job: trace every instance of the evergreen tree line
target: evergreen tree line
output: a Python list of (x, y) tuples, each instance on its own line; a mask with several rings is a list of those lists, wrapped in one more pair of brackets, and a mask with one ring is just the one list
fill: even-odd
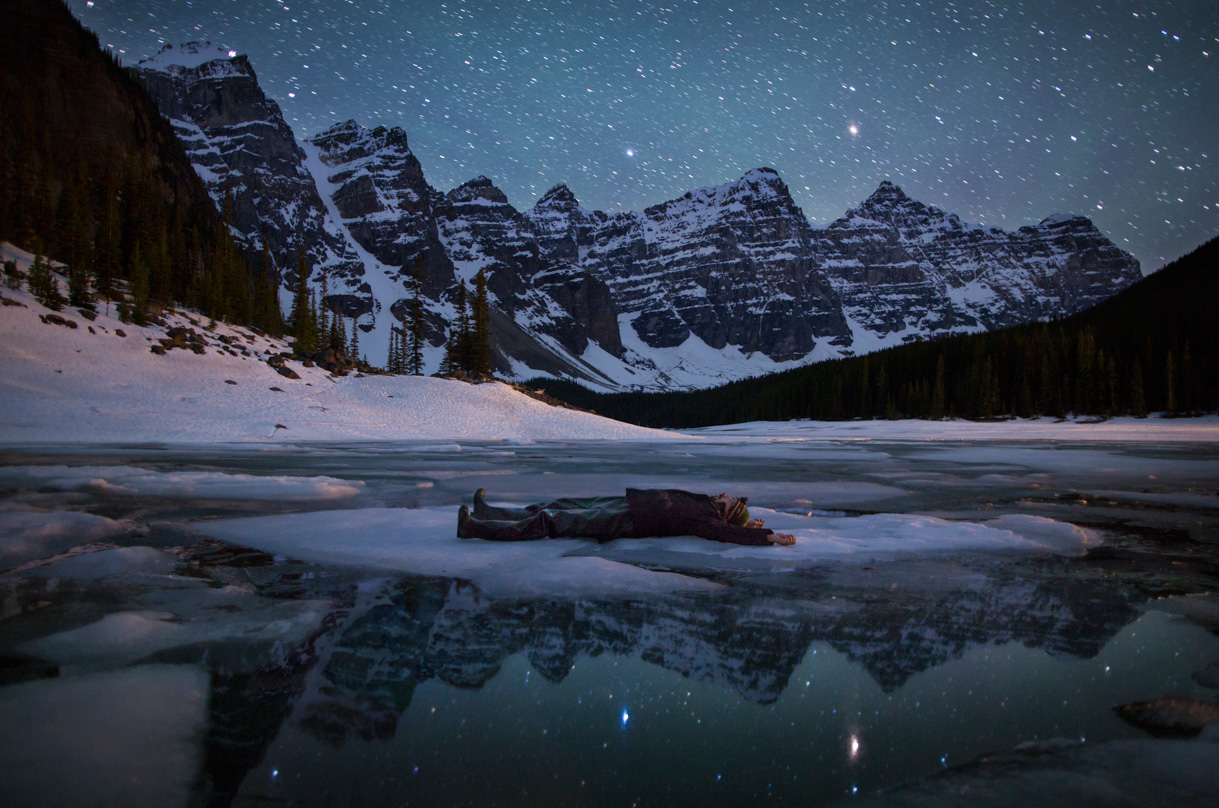
[(888, 418), (989, 418), (1080, 415), (1191, 415), (1219, 410), (1219, 317), (1219, 241), (1215, 239), (1095, 308), (1061, 320), (907, 345), (859, 357), (826, 362), (694, 392), (598, 394), (572, 382), (539, 379), (528, 383), (570, 403), (618, 419), (648, 426), (682, 428), (758, 420)]
[[(45, 43), (25, 43), (25, 61), (8, 51), (0, 96), (0, 238), (67, 265), (70, 304), (87, 307), (95, 298), (118, 301), (120, 316), (142, 324), (160, 308), (181, 304), (198, 310), (209, 317), (254, 325), (274, 334), (282, 331), (276, 271), (267, 258), (257, 271), (248, 264), (231, 235), (229, 203), (219, 213), (193, 172), (183, 148), (148, 96), (71, 16), (59, 2), (34, 9), (45, 15), (68, 14), (47, 37), (71, 40), (80, 52), (66, 56)], [(111, 115), (127, 119), (125, 126), (106, 119), (86, 128), (49, 108), (45, 97), (61, 98), (69, 108), (85, 103), (72, 97), (86, 91), (112, 101)], [(99, 85), (84, 90), (67, 82), (83, 70)]]
[(311, 356), (328, 351), (348, 357), (353, 360), (360, 360), (359, 329), (357, 320), (353, 317), (349, 336), (344, 317), (339, 312), (331, 311), (328, 301), (329, 291), (328, 271), (323, 266), (321, 274), (321, 297), (308, 285), (311, 269), (303, 248), (299, 254), (297, 281), (287, 326), (287, 333), (294, 339), (294, 350), (298, 355)]
[(445, 354), (441, 362), (440, 375), (445, 376), (465, 375), (476, 377), (490, 377), (492, 360), (489, 327), (489, 311), (485, 273), (480, 269), (475, 278), (475, 289), (471, 296), (463, 279), (457, 287), (455, 302), (456, 314), (449, 331)]
[(422, 297), (422, 255), (416, 259), (415, 269), (409, 284), (409, 299), (404, 318), (398, 319), (398, 324), (391, 325), (390, 339), (386, 369), (389, 373), (401, 375), (423, 375), (423, 350), (425, 335), (425, 312)]

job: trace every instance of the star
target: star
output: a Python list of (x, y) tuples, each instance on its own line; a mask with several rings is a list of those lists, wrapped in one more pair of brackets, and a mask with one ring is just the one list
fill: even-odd
[(634, 157), (635, 155), (635, 151), (631, 148), (627, 148), (625, 151), (625, 155), (628, 157)]

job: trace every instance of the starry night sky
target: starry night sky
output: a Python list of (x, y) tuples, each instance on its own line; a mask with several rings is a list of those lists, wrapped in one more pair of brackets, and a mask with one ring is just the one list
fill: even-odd
[(366, 126), (402, 126), (430, 184), (444, 191), (480, 174), (490, 177), (522, 210), (558, 181), (566, 181), (586, 208), (636, 211), (699, 187), (732, 181), (754, 166), (776, 168), (813, 224), (826, 224), (867, 197), (883, 179), (892, 179), (912, 196), (976, 223), (1013, 229), (1059, 211), (1085, 214), (1150, 272), (1219, 233), (1219, 1), (1038, 0), (1027, 2), (869, 2), (550, 0), (68, 0), (75, 13), (128, 65), (153, 54), (166, 42), (212, 41), (248, 54), (266, 93), (279, 102), (300, 137), (353, 117)]

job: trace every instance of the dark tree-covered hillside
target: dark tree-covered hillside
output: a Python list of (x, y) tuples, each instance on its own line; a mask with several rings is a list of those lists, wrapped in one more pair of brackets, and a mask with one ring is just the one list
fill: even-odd
[(5, 42), (0, 51), (0, 238), (64, 262), (102, 295), (113, 295), (116, 281), (127, 280), (133, 297), (143, 296), (154, 302), (191, 304), (210, 316), (278, 328), (279, 318), (275, 279), (258, 275), (235, 249), (229, 230), (190, 163), (180, 142), (144, 90), (100, 47), (96, 36), (84, 28), (61, 0), (0, 0), (0, 20), (4, 21)]
[(529, 384), (573, 405), (628, 422), (657, 427), (691, 427), (758, 420), (959, 417), (981, 419), (1009, 416), (1113, 415), (1164, 412), (1171, 415), (1188, 415), (1219, 410), (1219, 239), (1214, 239), (1098, 306), (1062, 320), (902, 346), (869, 355), (823, 363), (696, 392), (597, 394), (573, 383), (539, 379)]

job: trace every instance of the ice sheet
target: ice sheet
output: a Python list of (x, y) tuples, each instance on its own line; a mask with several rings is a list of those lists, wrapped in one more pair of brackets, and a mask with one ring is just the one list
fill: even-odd
[(492, 596), (636, 594), (706, 588), (708, 584), (682, 576), (639, 568), (633, 565), (663, 563), (681, 556), (683, 569), (758, 569), (760, 565), (781, 569), (844, 561), (864, 563), (872, 559), (914, 553), (940, 553), (956, 551), (1077, 554), (1100, 538), (1092, 531), (1039, 516), (1010, 515), (983, 522), (956, 522), (925, 516), (884, 514), (852, 518), (806, 517), (759, 508), (753, 511), (773, 529), (798, 536), (795, 546), (744, 547), (689, 537), (626, 539), (604, 545), (578, 539), (507, 543), (456, 539), (456, 508), (390, 509), (379, 508), (256, 517), (196, 524), (195, 529), (211, 537), (305, 560), (471, 579)]
[(50, 556), (79, 545), (97, 541), (124, 531), (127, 526), (122, 522), (91, 514), (69, 511), (9, 510), (0, 512), (0, 569), (14, 566), (23, 561)]
[(16, 466), (0, 468), (0, 481), (68, 491), (85, 490), (111, 494), (203, 499), (306, 501), (339, 499), (358, 495), (365, 488), (362, 481), (343, 480), (326, 476), (305, 477), (256, 475), (189, 471), (162, 472), (127, 466), (58, 466)]
[(198, 523), (194, 527), (202, 534), (233, 543), (309, 561), (469, 579), (493, 597), (521, 597), (575, 595), (615, 597), (681, 591), (702, 591), (716, 589), (715, 584), (672, 573), (651, 571), (601, 558), (564, 556), (589, 544), (580, 540), (503, 543), (456, 539), (456, 507), (411, 509), (377, 508), (266, 516)]
[(202, 667), (156, 665), (13, 685), (0, 689), (0, 725), (10, 730), (0, 734), (0, 804), (11, 806), (121, 806), (158, 808), (189, 805), (191, 784), (198, 771), (206, 722), (209, 675)]
[(1042, 517), (1023, 515), (1007, 515), (983, 522), (951, 521), (933, 517), (901, 514), (880, 514), (846, 518), (813, 516), (805, 517), (755, 507), (750, 513), (765, 520), (766, 527), (796, 536), (796, 545), (757, 547), (717, 543), (691, 537), (638, 539), (607, 544), (597, 549), (597, 555), (633, 563), (674, 563), (680, 560), (682, 568), (735, 569), (758, 570), (762, 564), (777, 569), (813, 566), (830, 562), (868, 563), (879, 559), (960, 552), (1057, 554), (1078, 555), (1101, 538), (1093, 531)]

